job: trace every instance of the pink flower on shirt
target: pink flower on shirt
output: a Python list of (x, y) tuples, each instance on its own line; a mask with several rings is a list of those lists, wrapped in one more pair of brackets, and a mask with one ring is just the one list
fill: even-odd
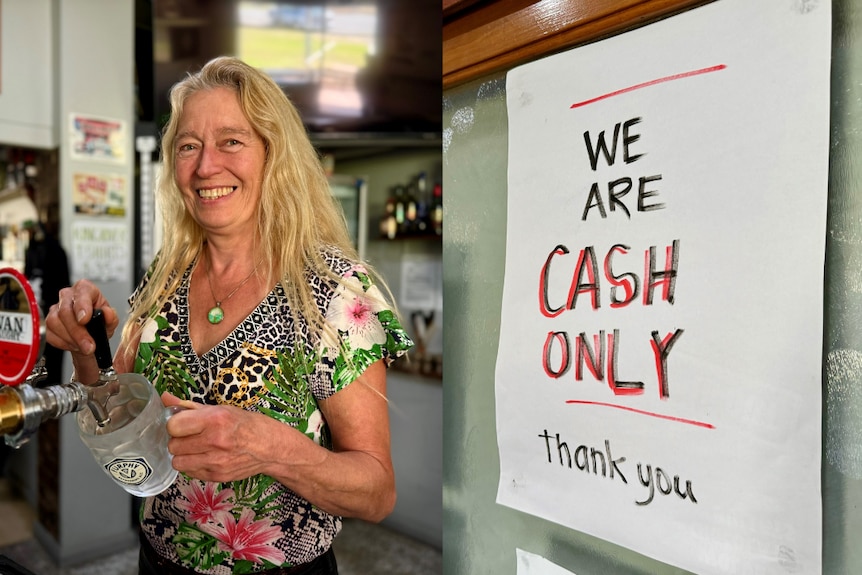
[(180, 490), (185, 498), (178, 500), (178, 507), (186, 512), (188, 521), (203, 524), (210, 522), (219, 522), (223, 520), (224, 515), (230, 516), (232, 505), (229, 501), (234, 498), (234, 491), (229, 488), (223, 489), (216, 494), (215, 490), (216, 484), (212, 482), (204, 482), (205, 487), (201, 489), (201, 482), (192, 481), (185, 485), (180, 484)]
[[(330, 325), (339, 331), (347, 333), (352, 346), (356, 349), (371, 349), (375, 343), (382, 344), (386, 342), (386, 334), (376, 314), (384, 308), (382, 304), (383, 298), (376, 286), (372, 286), (365, 292), (358, 290), (354, 291), (340, 285), (325, 316)], [(324, 345), (335, 347), (331, 337), (324, 333)]]
[(281, 538), (283, 534), (279, 526), (273, 525), (269, 520), (254, 520), (254, 512), (246, 507), (242, 512), (238, 521), (226, 518), (222, 525), (211, 523), (201, 526), (202, 530), (216, 538), (220, 550), (230, 553), (235, 560), (244, 560), (260, 563), (266, 560), (275, 565), (280, 565), (286, 561), (285, 554), (271, 543)]

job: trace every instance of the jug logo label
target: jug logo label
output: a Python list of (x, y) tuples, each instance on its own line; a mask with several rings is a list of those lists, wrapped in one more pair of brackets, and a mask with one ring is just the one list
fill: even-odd
[(115, 479), (121, 483), (128, 485), (140, 485), (152, 475), (152, 469), (145, 459), (141, 458), (118, 458), (112, 460), (104, 466), (106, 471)]

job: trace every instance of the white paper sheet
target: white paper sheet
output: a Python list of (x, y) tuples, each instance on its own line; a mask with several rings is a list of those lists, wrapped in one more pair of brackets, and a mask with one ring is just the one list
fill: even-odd
[(497, 428), (501, 467), (497, 502), (608, 540), (670, 564), (703, 574), (751, 574), (820, 573), (821, 560), (820, 435), (822, 305), (829, 135), (830, 2), (812, 0), (721, 0), (651, 25), (514, 69), (506, 77), (509, 118), (509, 173), (506, 271), (496, 378)]
[(521, 549), (516, 549), (517, 561), (517, 570), (516, 575), (575, 575), (574, 573), (562, 568), (539, 555), (528, 552)]
[(99, 219), (75, 220), (72, 225), (72, 239), (71, 256), (73, 281), (83, 278), (95, 281), (121, 281), (130, 277), (130, 256), (128, 239), (129, 229), (125, 223), (112, 219)]

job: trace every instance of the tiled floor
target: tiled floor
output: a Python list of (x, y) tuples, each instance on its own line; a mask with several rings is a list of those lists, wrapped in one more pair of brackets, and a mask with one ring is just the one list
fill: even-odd
[[(358, 520), (345, 520), (344, 528), (334, 545), (340, 575), (434, 575), (442, 573), (442, 554), (440, 550), (391, 530), (385, 526), (366, 523)], [(137, 575), (137, 548), (125, 550), (97, 561), (61, 568), (57, 566), (33, 536), (24, 540), (0, 548), (0, 575), (18, 575), (17, 566), (27, 569), (34, 575)], [(4, 516), (0, 520), (5, 523), (10, 520), (11, 510), (25, 507), (9, 506), (4, 508)], [(4, 567), (4, 558), (12, 562), (13, 567)]]

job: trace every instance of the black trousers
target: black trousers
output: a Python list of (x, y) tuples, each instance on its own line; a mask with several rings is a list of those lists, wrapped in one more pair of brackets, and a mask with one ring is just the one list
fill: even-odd
[[(139, 558), (139, 575), (195, 575), (197, 572), (176, 564), (158, 555), (142, 534)], [(307, 563), (287, 568), (278, 568), (262, 571), (257, 575), (338, 575), (337, 565), (334, 552), (331, 547), (326, 553)]]

